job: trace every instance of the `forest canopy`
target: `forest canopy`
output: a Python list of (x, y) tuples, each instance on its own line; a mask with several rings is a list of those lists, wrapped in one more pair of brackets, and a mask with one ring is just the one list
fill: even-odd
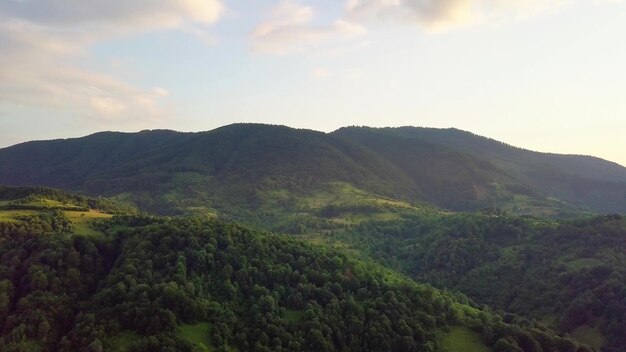
[[(0, 236), (0, 325), (2, 329), (0, 347), (3, 351), (38, 350), (46, 351), (105, 350), (151, 351), (155, 350), (190, 351), (206, 348), (217, 350), (290, 351), (439, 351), (447, 331), (456, 326), (465, 326), (496, 351), (589, 351), (584, 347), (520, 317), (505, 317), (474, 306), (462, 295), (443, 292), (426, 285), (420, 285), (377, 264), (351, 258), (338, 251), (311, 246), (295, 239), (264, 233), (232, 223), (192, 218), (169, 219), (144, 216), (126, 216), (100, 223), (101, 236), (78, 236), (60, 231), (55, 235), (10, 233)], [(199, 331), (200, 340), (188, 337)]]

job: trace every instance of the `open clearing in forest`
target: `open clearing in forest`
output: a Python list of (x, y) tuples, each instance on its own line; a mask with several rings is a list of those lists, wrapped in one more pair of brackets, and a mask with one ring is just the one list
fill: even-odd
[(452, 327), (448, 333), (447, 332), (443, 338), (443, 350), (447, 352), (466, 352), (470, 351), (475, 352), (490, 352), (493, 350), (485, 345), (478, 333), (466, 327)]
[(88, 211), (65, 211), (65, 216), (73, 223), (74, 229), (74, 233), (85, 235), (99, 235), (100, 233), (92, 228), (91, 225), (94, 220), (101, 219), (111, 218), (112, 215), (105, 213), (100, 212), (96, 210), (91, 209)]
[(194, 344), (204, 351), (213, 351), (214, 347), (212, 344), (210, 336), (212, 328), (211, 324), (205, 322), (192, 325), (184, 324), (179, 326), (180, 331), (183, 338), (188, 341)]
[(569, 334), (578, 341), (588, 345), (595, 348), (599, 349), (605, 345), (606, 341), (599, 329), (588, 325), (581, 325), (575, 329)]

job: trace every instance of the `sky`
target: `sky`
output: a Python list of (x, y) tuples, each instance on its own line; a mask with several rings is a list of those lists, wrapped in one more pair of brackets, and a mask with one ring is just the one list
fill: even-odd
[(129, 131), (164, 128), (182, 131), (203, 131), (238, 122), (270, 123), (330, 132), (344, 125), (454, 127), (529, 149), (547, 152), (593, 155), (626, 165), (626, 1), (614, 0), (134, 0), (0, 0), (0, 147), (37, 139), (77, 137), (104, 130)]

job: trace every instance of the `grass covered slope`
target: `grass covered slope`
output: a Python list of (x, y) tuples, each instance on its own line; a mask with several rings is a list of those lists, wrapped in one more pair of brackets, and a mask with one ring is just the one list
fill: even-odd
[(84, 235), (97, 235), (101, 233), (94, 228), (99, 220), (110, 218), (117, 213), (132, 213), (136, 211), (132, 206), (111, 199), (99, 198), (90, 198), (54, 189), (42, 187), (8, 187), (0, 186), (0, 233), (5, 234), (13, 233), (30, 234), (72, 233)]
[(213, 220), (126, 217), (113, 219), (103, 231), (107, 236), (91, 237), (66, 235), (46, 236), (16, 234), (0, 236), (0, 332), (0, 349), (7, 351), (131, 350), (212, 351), (440, 351), (454, 339), (455, 343), (483, 344), (499, 351), (589, 351), (570, 340), (556, 336), (548, 330), (519, 319), (506, 323), (498, 316), (469, 306), (464, 299), (414, 282), (379, 266), (350, 258), (336, 251), (314, 247), (292, 239), (258, 232), (248, 228)]
[(586, 157), (550, 155), (519, 150), (494, 141), (459, 131), (409, 128), (387, 129), (349, 128), (327, 133), (276, 126), (249, 124), (236, 124), (201, 133), (179, 133), (171, 131), (144, 131), (137, 133), (104, 132), (77, 139), (29, 142), (0, 150), (0, 183), (16, 185), (45, 185), (109, 196), (123, 195), (145, 210), (165, 214), (203, 213), (208, 214), (225, 214), (232, 218), (247, 221), (272, 199), (267, 194), (283, 193), (295, 198), (308, 197), (323, 190), (327, 185), (339, 182), (370, 193), (410, 203), (429, 202), (439, 207), (455, 210), (469, 210), (496, 206), (520, 213), (560, 215), (581, 210), (621, 212), (626, 210), (626, 169), (615, 164)]
[(352, 226), (364, 221), (373, 219), (382, 220), (400, 219), (407, 214), (418, 214), (426, 212), (440, 212), (437, 208), (421, 202), (411, 204), (407, 202), (397, 200), (357, 188), (348, 183), (340, 182), (332, 182), (318, 187), (316, 191), (300, 194), (283, 190), (278, 191), (272, 190), (259, 191), (258, 196), (261, 200), (255, 212), (242, 210), (230, 217), (235, 218), (269, 230), (294, 234), (318, 235), (330, 233), (334, 230)]
[(493, 350), (485, 345), (480, 335), (474, 331), (466, 327), (458, 327), (456, 326), (451, 328), (449, 332), (443, 336), (442, 347), (445, 352), (464, 352), (468, 351), (477, 352), (489, 352)]
[(12, 187), (0, 185), (0, 209), (10, 210), (11, 209), (36, 210), (55, 209), (73, 211), (87, 211), (91, 209), (109, 213), (135, 213), (136, 209), (131, 205), (115, 199), (99, 197), (89, 197), (72, 193), (57, 189), (45, 187)]

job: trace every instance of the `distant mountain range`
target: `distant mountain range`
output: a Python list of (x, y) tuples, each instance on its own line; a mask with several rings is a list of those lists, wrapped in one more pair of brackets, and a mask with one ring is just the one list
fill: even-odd
[(253, 211), (278, 194), (298, 197), (318, 191), (329, 183), (342, 182), (369, 193), (410, 203), (423, 202), (448, 210), (473, 210), (495, 206), (517, 213), (560, 214), (570, 212), (626, 212), (626, 167), (594, 157), (540, 153), (513, 147), (497, 141), (459, 130), (408, 127), (388, 128), (346, 127), (330, 133), (259, 124), (234, 124), (206, 132), (184, 133), (166, 130), (154, 130), (135, 133), (101, 132), (81, 138), (30, 142), (0, 149), (0, 185), (45, 185), (95, 195), (128, 197), (144, 209), (161, 213), (183, 213), (199, 208), (228, 212), (243, 209)]

